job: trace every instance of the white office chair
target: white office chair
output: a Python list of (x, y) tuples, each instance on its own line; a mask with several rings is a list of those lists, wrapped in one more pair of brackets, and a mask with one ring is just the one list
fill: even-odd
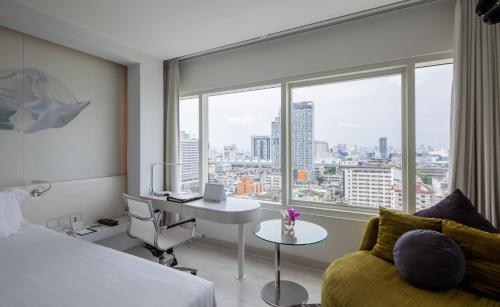
[[(128, 232), (129, 237), (137, 238), (145, 243), (144, 247), (148, 249), (156, 259), (158, 258), (159, 263), (184, 271), (187, 271), (196, 276), (196, 270), (194, 269), (179, 267), (175, 267), (178, 263), (172, 249), (176, 246), (194, 239), (196, 230), (196, 220), (193, 218), (188, 219), (164, 226), (160, 226), (160, 220), (161, 212), (158, 210), (154, 210), (151, 202), (143, 199), (124, 194), (125, 209), (128, 215), (130, 222)], [(191, 230), (179, 226), (192, 222)], [(171, 257), (167, 262), (165, 259), (165, 253)]]

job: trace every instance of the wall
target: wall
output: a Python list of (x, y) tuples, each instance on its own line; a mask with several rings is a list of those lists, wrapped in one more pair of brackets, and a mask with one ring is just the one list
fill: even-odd
[(286, 77), (375, 63), (452, 50), (454, 7), (455, 0), (442, 0), (439, 1), (367, 18), (322, 29), (247, 47), (181, 62), (181, 93), (245, 84)]
[[(443, 0), (397, 11), (302, 34), (182, 62), (181, 67), (181, 91), (186, 94), (203, 90), (247, 84), (282, 78), (400, 59), (452, 50), (453, 43), (454, 9), (455, 2), (451, 0)], [(316, 260), (322, 263), (327, 263), (348, 252), (357, 250), (369, 216), (357, 214), (325, 212), (308, 210), (300, 218), (321, 225), (327, 229), (329, 235), (327, 241), (311, 246), (282, 248), (285, 256), (297, 256)], [(236, 242), (237, 232), (236, 227), (200, 221), (197, 228), (211, 239)], [(251, 232), (252, 226), (247, 226), (246, 237), (249, 247), (271, 250), (273, 246), (254, 237)], [(280, 217), (277, 208), (268, 207), (263, 213), (263, 220)]]
[[(127, 164), (128, 172), (127, 189), (129, 193), (136, 195), (149, 190), (149, 166), (152, 162), (161, 161), (163, 157), (163, 118), (163, 61), (149, 56), (100, 35), (77, 26), (67, 21), (50, 16), (44, 13), (25, 6), (13, 0), (2, 0), (0, 4), (0, 25), (12, 29), (64, 46), (90, 54), (128, 67), (127, 81), (128, 87), (128, 116), (127, 121), (129, 134), (128, 135)], [(158, 186), (162, 184), (159, 179)]]
[(50, 182), (121, 175), (126, 174), (126, 89), (126, 67), (8, 29), (0, 28), (0, 44), (1, 48), (0, 67), (0, 116), (5, 115), (0, 121), (0, 169), (7, 171), (0, 173), (0, 185), (15, 185), (25, 183), (35, 179), (44, 179)]
[[(8, 29), (0, 27), (0, 170), (0, 186), (26, 185), (32, 180), (40, 179), (52, 182), (52, 190), (39, 198), (29, 197), (22, 206), (25, 217), (31, 222), (43, 225), (50, 219), (72, 214), (80, 213), (85, 221), (89, 223), (103, 217), (114, 217), (124, 214), (120, 195), (126, 191), (127, 153), (127, 67)], [(79, 112), (75, 117), (72, 112), (76, 108)], [(31, 131), (29, 127), (38, 127), (36, 131)]]

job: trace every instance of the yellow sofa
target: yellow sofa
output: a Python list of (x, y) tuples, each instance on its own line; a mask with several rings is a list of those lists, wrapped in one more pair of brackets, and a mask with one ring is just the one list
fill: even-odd
[(323, 276), (321, 307), (327, 307), (390, 306), (409, 306), (413, 307), (422, 306), (428, 307), (447, 306), (461, 306), (466, 307), (477, 306), (500, 307), (500, 302), (488, 299), (460, 289), (455, 288), (445, 292), (434, 292), (418, 288), (405, 281), (399, 274), (394, 265), (370, 254), (371, 250), (376, 243), (378, 232), (378, 218), (372, 218), (368, 224), (359, 251), (348, 254), (334, 261), (325, 272)]

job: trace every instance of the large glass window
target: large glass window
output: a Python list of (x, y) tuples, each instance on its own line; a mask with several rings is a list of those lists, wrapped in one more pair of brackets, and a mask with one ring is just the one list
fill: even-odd
[(181, 184), (181, 190), (195, 192), (200, 192), (199, 159), (200, 148), (199, 135), (199, 100), (197, 96), (196, 98), (181, 99), (179, 105), (179, 117), (180, 139), (181, 176), (180, 180)]
[(292, 200), (330, 203), (343, 203), (351, 206), (376, 208), (380, 206), (397, 209), (401, 209), (402, 173), (402, 126), (401, 115), (402, 97), (401, 74), (394, 74), (319, 84), (292, 87), (291, 124)]
[(280, 121), (281, 87), (271, 87), (273, 88), (259, 89), (213, 95), (208, 96), (208, 133), (209, 137), (208, 168), (208, 181), (212, 183), (220, 183), (224, 185), (228, 196), (245, 197), (268, 201), (281, 201), (281, 180)]
[(448, 193), (448, 165), (450, 134), (450, 116), (453, 70), (453, 64), (443, 64), (439, 65), (417, 67), (415, 71), (416, 112), (416, 210), (424, 209), (433, 205), (445, 197)]

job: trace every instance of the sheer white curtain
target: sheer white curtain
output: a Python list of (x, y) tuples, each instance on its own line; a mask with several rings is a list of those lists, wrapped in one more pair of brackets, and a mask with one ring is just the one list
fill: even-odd
[[(172, 59), (174, 60), (165, 61), (164, 66), (164, 134), (165, 138), (164, 161), (168, 163), (180, 163), (179, 121), (179, 85), (180, 81), (179, 70), (179, 63), (177, 59)], [(165, 190), (175, 192), (179, 191), (179, 166), (166, 166), (164, 173)]]
[(496, 226), (500, 226), (500, 71), (500, 25), (486, 25), (475, 13), (476, 0), (457, 0), (455, 29), (456, 33), (455, 41), (454, 78), (452, 107), (451, 172), (450, 189), (460, 188), (476, 205), (479, 211)]

